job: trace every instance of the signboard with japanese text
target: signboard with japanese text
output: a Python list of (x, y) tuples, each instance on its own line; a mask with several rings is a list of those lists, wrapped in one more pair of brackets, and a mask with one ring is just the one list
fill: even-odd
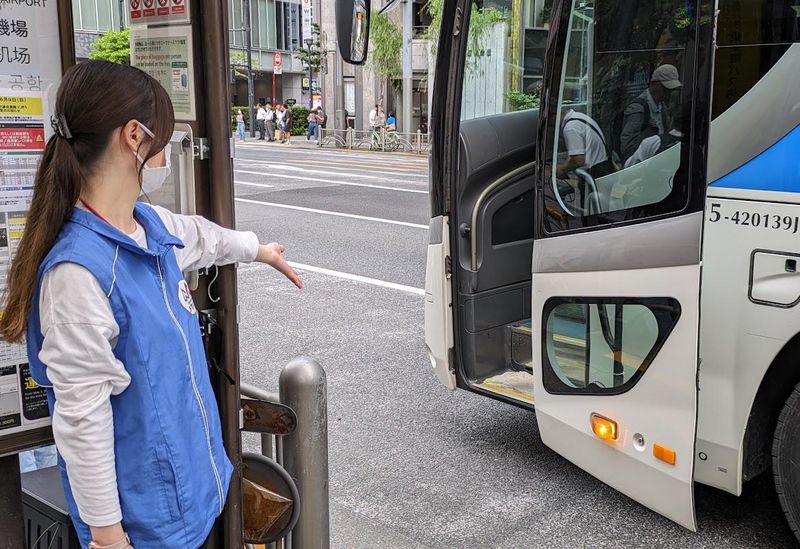
[(154, 77), (167, 91), (172, 101), (176, 120), (187, 121), (194, 121), (196, 117), (194, 82), (194, 70), (192, 52), (192, 30), (190, 25), (151, 28), (132, 28), (130, 41), (131, 45), (131, 64)]
[(282, 74), (282, 56), (281, 52), (274, 52), (273, 72), (276, 76)]
[(185, 24), (190, 23), (190, 17), (188, 3), (189, 0), (128, 0), (128, 7), (131, 25), (146, 24), (175, 23), (181, 23)]
[[(24, 233), (38, 165), (52, 131), (48, 123), (61, 75), (61, 63), (57, 3), (53, 0), (27, 0), (23, 2), (0, 2), (0, 293), (5, 292), (10, 264)], [(3, 451), (2, 439), (7, 436), (49, 425), (50, 420), (45, 389), (37, 385), (30, 376), (25, 345), (0, 343), (0, 455)]]

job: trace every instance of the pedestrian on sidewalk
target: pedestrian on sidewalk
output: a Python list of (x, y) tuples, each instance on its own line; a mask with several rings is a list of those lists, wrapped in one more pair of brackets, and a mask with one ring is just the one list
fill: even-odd
[(317, 142), (318, 115), (316, 110), (310, 110), (307, 118), (307, 122), (306, 141), (310, 141), (313, 136), (315, 142)]
[(286, 144), (290, 142), (291, 137), (291, 133), (293, 125), (293, 113), (289, 105), (283, 105), (284, 112), (283, 122), (284, 124), (283, 135), (283, 139), (282, 143)]
[(327, 115), (323, 111), (322, 107), (317, 107), (317, 119), (318, 121), (316, 130), (315, 141), (316, 144), (319, 144), (320, 136), (320, 128), (325, 129), (328, 119)]
[(268, 104), (266, 110), (266, 125), (268, 141), (273, 143), (275, 140), (274, 130), (275, 110), (275, 106), (271, 104)]
[(257, 106), (257, 119), (259, 134), (259, 140), (265, 140), (265, 131), (266, 127), (267, 113), (265, 109), (260, 102)]
[(284, 120), (286, 111), (282, 104), (278, 104), (276, 107), (276, 121), (277, 129), (275, 138), (278, 142), (282, 143), (284, 138), (285, 124)]
[(236, 117), (237, 128), (237, 132), (240, 142), (245, 141), (245, 120), (243, 112), (241, 109), (238, 109)]
[(300, 288), (303, 284), (284, 258), (281, 244), (260, 245), (255, 234), (225, 229), (197, 216), (183, 216), (138, 201), (140, 194), (157, 192), (170, 173), (170, 141), (174, 126), (174, 110), (168, 94), (158, 81), (135, 67), (101, 61), (89, 61), (70, 67), (61, 80), (51, 121), (55, 133), (48, 141), (37, 173), (27, 225), (8, 276), (8, 291), (0, 326), (0, 337), (7, 342), (25, 342), (33, 381), (46, 388), (65, 495), (81, 547), (155, 547), (196, 548), (202, 546), (224, 506), (233, 470), (223, 445), (219, 413), (210, 379), (196, 309), (183, 273), (216, 265), (255, 261), (273, 266)]

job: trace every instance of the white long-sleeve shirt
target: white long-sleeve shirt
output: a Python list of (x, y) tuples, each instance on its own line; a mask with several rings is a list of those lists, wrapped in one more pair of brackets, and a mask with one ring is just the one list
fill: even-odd
[[(66, 465), (72, 491), (82, 520), (91, 526), (98, 527), (113, 525), (123, 520), (117, 488), (115, 467), (113, 417), (110, 396), (122, 393), (132, 381), (124, 365), (112, 353), (120, 332), (108, 299), (93, 275), (83, 267), (73, 263), (63, 263), (50, 270), (43, 278), (40, 299), (40, 326), (44, 339), (39, 358), (47, 367), (47, 375), (54, 389), (56, 400), (52, 416), (54, 438)], [(160, 207), (154, 207), (169, 232), (181, 239), (186, 247), (175, 250), (180, 270), (190, 271), (209, 266), (253, 261), (257, 255), (259, 243), (256, 234), (225, 229), (201, 217), (176, 215)], [(136, 232), (129, 236), (141, 246), (146, 248), (146, 236), (143, 228), (137, 224)]]

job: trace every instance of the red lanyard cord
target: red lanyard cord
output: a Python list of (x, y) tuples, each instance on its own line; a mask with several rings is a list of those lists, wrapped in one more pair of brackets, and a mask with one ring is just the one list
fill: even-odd
[(80, 197), (79, 200), (84, 207), (90, 212), (103, 221), (110, 225), (112, 224), (91, 206), (84, 200)]
[[(91, 213), (101, 220), (113, 227), (114, 225), (111, 223), (91, 206), (87, 202), (81, 198), (79, 198), (80, 203)], [(141, 225), (138, 220), (134, 214), (134, 221), (140, 225)]]

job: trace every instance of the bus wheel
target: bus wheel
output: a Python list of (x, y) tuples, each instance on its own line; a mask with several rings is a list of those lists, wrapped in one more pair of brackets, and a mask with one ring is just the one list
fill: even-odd
[(784, 405), (775, 428), (772, 451), (773, 473), (777, 494), (789, 525), (796, 536), (800, 540), (800, 435), (800, 383), (794, 389)]

